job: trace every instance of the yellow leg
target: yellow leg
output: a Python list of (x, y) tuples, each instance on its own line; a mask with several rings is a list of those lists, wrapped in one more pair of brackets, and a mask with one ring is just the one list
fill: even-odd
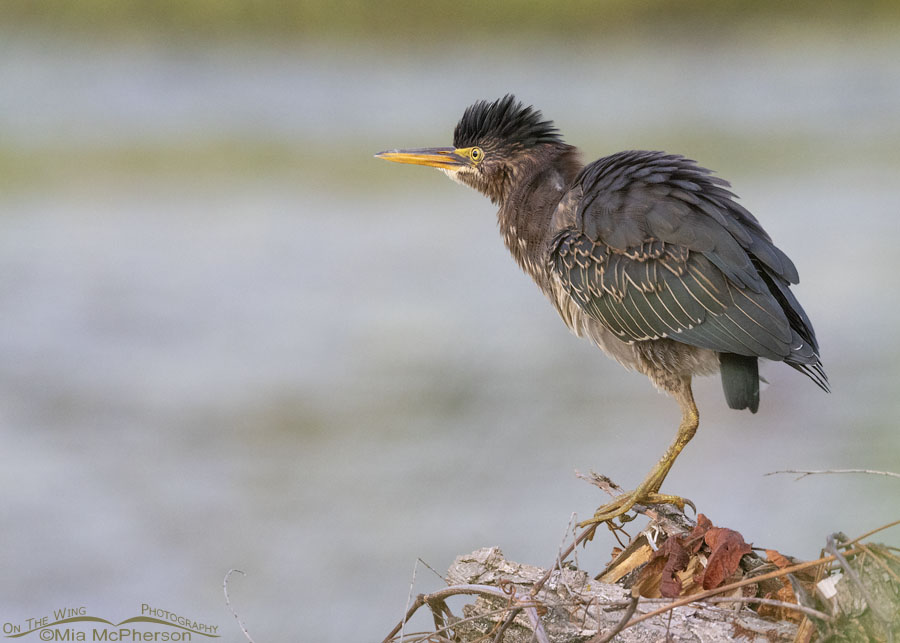
[(686, 503), (692, 507), (692, 502), (676, 496), (658, 494), (659, 489), (678, 456), (695, 434), (699, 423), (699, 415), (692, 395), (689, 379), (685, 379), (672, 393), (681, 406), (682, 418), (676, 437), (663, 456), (640, 485), (633, 491), (622, 494), (609, 503), (597, 509), (594, 517), (581, 523), (581, 527), (607, 522), (625, 514), (636, 504), (649, 505), (671, 503), (683, 509)]

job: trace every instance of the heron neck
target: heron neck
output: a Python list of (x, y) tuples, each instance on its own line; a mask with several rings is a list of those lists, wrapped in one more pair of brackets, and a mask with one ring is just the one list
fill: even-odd
[(546, 251), (550, 222), (557, 205), (570, 186), (582, 166), (577, 148), (566, 145), (560, 145), (543, 151), (541, 155), (517, 166), (511, 174), (508, 190), (499, 200), (498, 222), (505, 244), (520, 266), (543, 288), (547, 285), (543, 255)]

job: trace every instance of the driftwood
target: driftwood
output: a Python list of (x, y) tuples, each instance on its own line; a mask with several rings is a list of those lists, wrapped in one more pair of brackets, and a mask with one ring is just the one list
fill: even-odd
[[(616, 551), (610, 564), (595, 577), (567, 562), (574, 548), (591, 540), (597, 525), (585, 526), (559, 554), (556, 565), (550, 570), (506, 560), (499, 547), (484, 548), (457, 558), (446, 575), (446, 587), (416, 597), (402, 621), (387, 635), (383, 642), (422, 643), (605, 643), (609, 641), (692, 641), (710, 643), (733, 640), (808, 643), (812, 641), (845, 642), (900, 641), (900, 559), (892, 548), (863, 541), (877, 532), (900, 524), (898, 520), (851, 540), (840, 534), (829, 536), (821, 558), (801, 563), (776, 551), (751, 548), (736, 531), (715, 526), (700, 513), (694, 521), (674, 507), (663, 505), (652, 509), (636, 505), (635, 510), (651, 519), (650, 525)], [(434, 630), (412, 634), (406, 627), (408, 619), (425, 606), (432, 611)], [(475, 598), (456, 615), (448, 606), (447, 599), (463, 595)], [(613, 495), (619, 489), (604, 476), (582, 476)]]
[[(595, 581), (584, 571), (565, 567), (555, 570), (536, 596), (530, 596), (531, 588), (546, 574), (547, 570), (506, 560), (497, 547), (481, 549), (456, 559), (447, 572), (447, 581), (452, 585), (504, 586), (509, 597), (479, 596), (474, 603), (464, 607), (462, 613), (467, 622), (456, 622), (453, 631), (460, 641), (474, 641), (491, 634), (489, 642), (506, 619), (510, 602), (522, 601), (536, 605), (548, 640), (553, 643), (579, 643), (615, 629), (633, 603), (631, 592), (617, 585)], [(798, 627), (791, 623), (772, 623), (745, 609), (724, 608), (714, 605), (693, 604), (674, 609), (620, 632), (615, 640), (624, 642), (679, 641), (730, 642), (739, 636), (746, 641), (793, 641)], [(503, 643), (527, 643), (534, 640), (533, 625), (525, 614), (517, 615), (502, 637)], [(636, 615), (671, 601), (647, 599), (641, 601)]]
[[(434, 618), (435, 631), (401, 638), (408, 642), (470, 643), (492, 641), (499, 643), (604, 643), (608, 641), (686, 641), (712, 643), (737, 640), (766, 642), (791, 641), (867, 642), (896, 640), (900, 632), (900, 561), (885, 546), (860, 544), (842, 554), (831, 536), (827, 548), (833, 555), (762, 574), (759, 556), (748, 554), (740, 565), (749, 570), (747, 577), (724, 587), (677, 599), (638, 597), (637, 584), (628, 589), (621, 585), (628, 575), (611, 565), (605, 573), (621, 577), (616, 584), (599, 581), (571, 565), (559, 565), (550, 570), (506, 560), (499, 547), (484, 548), (457, 558), (446, 575), (447, 587), (426, 595), (419, 595), (406, 617), (427, 604)], [(756, 595), (770, 580), (790, 578), (789, 602)], [(448, 598), (460, 595), (476, 596), (475, 601), (462, 607), (462, 616), (455, 616), (446, 604)], [(813, 596), (798, 578), (816, 569), (821, 576), (829, 566), (832, 571), (817, 581)], [(384, 641), (400, 640), (401, 623)], [(769, 618), (749, 609), (750, 604), (768, 610)], [(635, 557), (629, 547), (618, 556)]]

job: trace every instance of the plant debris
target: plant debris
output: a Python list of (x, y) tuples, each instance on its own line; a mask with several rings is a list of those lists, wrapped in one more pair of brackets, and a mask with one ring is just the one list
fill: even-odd
[[(408, 643), (434, 641), (515, 643), (535, 640), (542, 643), (668, 640), (729, 641), (733, 640), (853, 643), (900, 641), (900, 556), (892, 548), (863, 541), (878, 531), (900, 524), (899, 520), (852, 540), (838, 533), (828, 537), (823, 557), (805, 563), (772, 549), (754, 550), (738, 531), (716, 525), (702, 513), (693, 522), (675, 507), (659, 506), (652, 509), (638, 506), (637, 511), (651, 518), (650, 524), (622, 547), (614, 547), (611, 561), (595, 579), (566, 561), (578, 545), (592, 540), (596, 524), (582, 530), (549, 570), (506, 561), (498, 548), (479, 550), (456, 561), (447, 574), (448, 587), (418, 596), (406, 616), (383, 641)], [(434, 631), (399, 637), (408, 619), (424, 606), (430, 607), (435, 624)], [(475, 603), (463, 607), (461, 618), (452, 613), (445, 599), (458, 595), (476, 596)], [(597, 486), (613, 486), (608, 479), (595, 475)]]

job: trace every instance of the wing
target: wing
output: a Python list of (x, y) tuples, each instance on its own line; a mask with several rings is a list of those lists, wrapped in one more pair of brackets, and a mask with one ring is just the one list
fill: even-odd
[(626, 342), (666, 338), (712, 350), (784, 361), (821, 372), (815, 335), (807, 317), (788, 287), (799, 279), (792, 261), (773, 242), (751, 214), (735, 202), (727, 184), (685, 158), (654, 152), (623, 152), (585, 166), (562, 201), (553, 219), (554, 235), (548, 258), (550, 270), (583, 309)]

